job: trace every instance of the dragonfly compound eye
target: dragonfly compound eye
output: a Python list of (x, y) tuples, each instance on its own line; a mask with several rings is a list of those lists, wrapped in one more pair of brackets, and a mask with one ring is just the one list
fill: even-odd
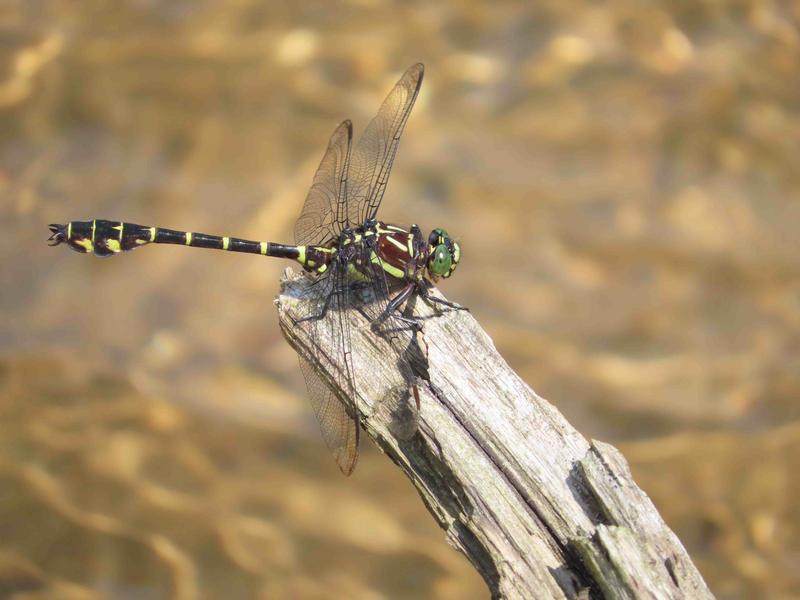
[(453, 259), (451, 253), (445, 244), (441, 244), (436, 246), (429, 260), (429, 270), (434, 277), (447, 277), (452, 273)]

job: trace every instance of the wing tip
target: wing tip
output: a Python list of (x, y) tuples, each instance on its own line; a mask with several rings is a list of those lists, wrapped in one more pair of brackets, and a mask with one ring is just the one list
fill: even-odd
[(339, 448), (333, 452), (333, 457), (341, 473), (347, 477), (351, 476), (355, 469), (358, 462), (359, 453), (358, 450), (358, 441), (356, 441), (356, 445), (353, 447), (347, 447)]
[(412, 74), (416, 76), (420, 81), (424, 75), (425, 67), (422, 62), (417, 62), (409, 67), (406, 71), (407, 74)]
[(348, 140), (352, 140), (353, 128), (352, 123), (350, 119), (345, 119), (337, 125), (330, 139), (329, 144), (329, 148), (336, 145), (342, 132), (346, 132), (346, 136)]
[(352, 423), (353, 427), (353, 439), (344, 447), (339, 449), (335, 454), (335, 458), (337, 465), (344, 476), (348, 477), (352, 475), (358, 462), (360, 441), (361, 419), (357, 411)]
[(354, 471), (357, 463), (357, 458), (352, 461), (346, 464), (340, 463), (342, 462), (337, 463), (341, 473), (346, 477), (350, 477)]
[(424, 64), (421, 62), (417, 62), (409, 67), (404, 74), (403, 78), (409, 77), (413, 81), (415, 81), (414, 90), (415, 95), (419, 90), (421, 86), (424, 75)]

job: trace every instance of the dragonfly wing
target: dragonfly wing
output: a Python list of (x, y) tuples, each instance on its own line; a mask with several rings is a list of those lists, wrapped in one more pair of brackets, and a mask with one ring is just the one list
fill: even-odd
[(304, 359), (300, 357), (300, 365), (306, 384), (310, 401), (319, 424), (322, 436), (325, 443), (344, 475), (349, 476), (353, 471), (357, 462), (360, 430), (359, 415), (354, 417), (349, 414), (346, 408), (322, 379), (312, 365)]
[(407, 70), (386, 98), (374, 119), (370, 122), (358, 142), (354, 151), (350, 168), (348, 187), (348, 221), (353, 227), (376, 215), (383, 196), (403, 129), (416, 99), (423, 78), (424, 66), (418, 62)]
[(346, 190), (352, 135), (352, 123), (346, 119), (336, 129), (330, 139), (325, 153), (316, 172), (312, 185), (308, 193), (301, 213), (295, 225), (295, 243), (299, 245), (320, 244), (336, 238), (346, 219)]
[[(297, 316), (301, 321), (297, 324), (305, 329), (310, 339), (309, 350), (313, 357), (311, 361), (300, 358), (300, 366), (305, 379), (311, 404), (320, 426), (323, 438), (343, 473), (348, 476), (354, 470), (357, 459), (360, 430), (360, 416), (355, 404), (344, 404), (356, 398), (350, 325), (347, 317), (351, 294), (346, 278), (346, 266), (334, 261), (326, 275), (315, 280), (309, 286), (310, 296), (298, 305)], [(319, 374), (318, 367), (329, 374), (335, 385), (343, 394), (344, 402), (328, 385)]]
[[(408, 439), (416, 432), (419, 412), (419, 394), (416, 384), (418, 364), (427, 362), (427, 357), (421, 353), (418, 336), (422, 336), (409, 322), (401, 320), (399, 311), (384, 313), (393, 295), (401, 291), (402, 286), (392, 285), (383, 268), (382, 259), (365, 243), (361, 248), (360, 262), (374, 267), (364, 273), (366, 280), (351, 287), (350, 301), (371, 323), (370, 334), (380, 336), (391, 345), (393, 352), (385, 357), (386, 362), (392, 361), (394, 368), (381, 375), (386, 389), (382, 397), (373, 399), (376, 413), (388, 423), (390, 431), (400, 439)], [(354, 348), (355, 353), (364, 345), (357, 342)]]

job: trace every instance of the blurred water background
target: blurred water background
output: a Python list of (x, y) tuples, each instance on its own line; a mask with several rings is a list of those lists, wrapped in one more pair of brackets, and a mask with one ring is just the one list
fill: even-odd
[(391, 222), (445, 227), (461, 241), (464, 258), (455, 276), (441, 287), (447, 296), (470, 307), (512, 366), (587, 436), (615, 443), (720, 598), (800, 598), (800, 235), (800, 55), (800, 4), (780, 1), (435, 3), (158, 0), (5, 0), (0, 9), (0, 597), (53, 598), (263, 597), (480, 598), (488, 593), (465, 559), (450, 549), (410, 485), (367, 441), (354, 477), (342, 479), (318, 436), (293, 353), (280, 336), (272, 303), (284, 262), (249, 256), (156, 246), (107, 261), (46, 247), (47, 223), (97, 217), (272, 241), (288, 241), (317, 163), (335, 124), (350, 116), (359, 134), (403, 69), (417, 60), (427, 64), (422, 92), (404, 135), (381, 215)]

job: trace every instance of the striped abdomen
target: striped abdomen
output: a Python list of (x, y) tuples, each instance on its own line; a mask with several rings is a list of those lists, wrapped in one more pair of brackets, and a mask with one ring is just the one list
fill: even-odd
[(51, 237), (51, 245), (65, 243), (79, 253), (93, 253), (98, 256), (112, 256), (118, 253), (128, 251), (149, 243), (183, 245), (193, 247), (215, 249), (263, 255), (297, 260), (308, 270), (323, 270), (330, 261), (333, 255), (329, 248), (286, 245), (262, 241), (252, 241), (239, 238), (181, 231), (117, 221), (99, 220), (91, 221), (73, 221), (64, 225), (57, 224), (50, 225)]

